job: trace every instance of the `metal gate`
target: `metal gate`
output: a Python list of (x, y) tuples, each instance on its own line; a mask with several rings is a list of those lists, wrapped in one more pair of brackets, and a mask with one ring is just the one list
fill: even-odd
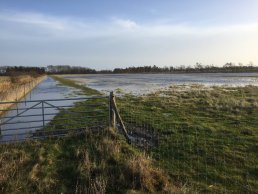
[(66, 135), (68, 133), (79, 133), (83, 130), (88, 128), (95, 129), (99, 129), (108, 126), (109, 122), (109, 96), (99, 96), (95, 97), (73, 98), (39, 100), (7, 102), (0, 102), (0, 143), (16, 141), (22, 141), (28, 139), (43, 139), (47, 137), (57, 137)]

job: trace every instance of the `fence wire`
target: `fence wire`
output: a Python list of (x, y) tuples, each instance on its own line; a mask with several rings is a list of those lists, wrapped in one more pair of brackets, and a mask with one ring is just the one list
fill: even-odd
[[(149, 95), (143, 96), (124, 95), (116, 98), (117, 107), (133, 144), (150, 159), (154, 162), (154, 166), (159, 168), (169, 175), (174, 185), (187, 193), (258, 193), (258, 135), (257, 131), (258, 121), (258, 110), (254, 108), (239, 107), (232, 109), (225, 106), (216, 106), (208, 104), (201, 100), (183, 95), (179, 98), (164, 95), (158, 96)], [(76, 193), (86, 193), (91, 186), (91, 191), (97, 191), (97, 184), (101, 184), (101, 188), (111, 187), (119, 190), (120, 186), (138, 188), (141, 181), (137, 167), (137, 158), (130, 160), (129, 164), (125, 165), (128, 156), (124, 157), (124, 162), (120, 161), (122, 157), (118, 157), (116, 153), (123, 154), (124, 150), (127, 154), (131, 153), (128, 147), (118, 148), (121, 144), (113, 135), (100, 129), (106, 128), (110, 123), (109, 117), (110, 110), (108, 97), (98, 98), (88, 98), (75, 101), (71, 104), (55, 103), (51, 100), (26, 102), (22, 102), (22, 106), (14, 106), (11, 115), (5, 114), (2, 118), (2, 122), (14, 117), (19, 117), (15, 126), (20, 129), (14, 129), (15, 133), (9, 133), (15, 138), (9, 139), (4, 139), (7, 132), (12, 130), (8, 126), (2, 127), (1, 139), (7, 141), (16, 140), (17, 132), (26, 134), (39, 139), (46, 136), (60, 136), (68, 133), (73, 134), (83, 129), (86, 138), (81, 143), (79, 147), (87, 144), (83, 151), (84, 155), (80, 156), (86, 168), (97, 164), (100, 166), (93, 171), (87, 168), (85, 177), (77, 180), (78, 187)], [(109, 163), (108, 178), (103, 178), (104, 173), (99, 171), (105, 163)], [(30, 123), (34, 120), (38, 126), (23, 126), (18, 124)], [(85, 180), (91, 180), (93, 176), (94, 181), (85, 186)], [(127, 173), (128, 167), (133, 166), (131, 174)], [(21, 114), (27, 108), (33, 111)], [(74, 143), (79, 138), (72, 136)], [(95, 127), (97, 133), (91, 133)], [(56, 109), (51, 113), (48, 109)], [(99, 157), (104, 160), (99, 162)], [(25, 120), (26, 116), (31, 120)], [(108, 134), (111, 138), (105, 138)], [(90, 172), (94, 175), (89, 176)], [(68, 158), (64, 159), (73, 160)]]
[(140, 96), (125, 95), (125, 96), (117, 98), (117, 102), (120, 114), (129, 133), (136, 141), (135, 145), (151, 157), (160, 168), (165, 170), (176, 184), (187, 191), (195, 192), (230, 193), (258, 193), (258, 168), (257, 164), (258, 158), (258, 137), (257, 139), (258, 118), (251, 123), (247, 123), (243, 116), (253, 117), (257, 116), (258, 110), (254, 110), (250, 113), (243, 111), (230, 112), (229, 115), (223, 107), (217, 111), (212, 107), (205, 105), (201, 106), (191, 103), (187, 104), (181, 103), (168, 96)]

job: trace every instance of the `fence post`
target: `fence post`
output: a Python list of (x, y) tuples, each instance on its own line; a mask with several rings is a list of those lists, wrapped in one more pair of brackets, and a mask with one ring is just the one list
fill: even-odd
[(112, 99), (111, 97), (112, 103), (111, 101), (112, 110), (113, 114), (112, 115), (114, 114), (114, 118), (116, 116), (118, 120), (120, 126), (124, 135), (127, 140), (128, 143), (131, 144), (131, 140), (130, 136), (129, 136), (125, 126), (121, 117), (117, 108), (117, 107), (114, 95), (113, 96), (113, 92), (111, 93), (113, 97)]
[(115, 113), (113, 107), (114, 105), (113, 104), (114, 96), (113, 91), (111, 91), (109, 97), (109, 123), (110, 127), (115, 128), (116, 126), (116, 118)]
[(43, 127), (45, 127), (45, 121), (44, 108), (44, 101), (42, 101), (42, 115), (43, 123)]

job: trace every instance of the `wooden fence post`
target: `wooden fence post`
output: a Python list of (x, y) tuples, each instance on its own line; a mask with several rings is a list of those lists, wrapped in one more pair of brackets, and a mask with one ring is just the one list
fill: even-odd
[(113, 108), (113, 110), (119, 123), (122, 130), (123, 134), (127, 140), (128, 143), (131, 144), (131, 140), (130, 136), (129, 136), (126, 128), (120, 114), (119, 113), (115, 99), (114, 97), (112, 102)]
[(109, 101), (109, 121), (110, 127), (115, 128), (116, 128), (116, 117), (115, 112), (113, 106), (114, 108), (114, 102), (113, 104), (114, 100), (114, 96), (113, 91), (110, 92)]
[(109, 119), (110, 127), (111, 127), (115, 128), (116, 126), (116, 119), (117, 119), (119, 123), (122, 130), (123, 134), (125, 137), (128, 143), (131, 144), (131, 140), (130, 136), (129, 136), (125, 126), (121, 117), (118, 111), (115, 99), (113, 92), (114, 91), (110, 92), (109, 101)]

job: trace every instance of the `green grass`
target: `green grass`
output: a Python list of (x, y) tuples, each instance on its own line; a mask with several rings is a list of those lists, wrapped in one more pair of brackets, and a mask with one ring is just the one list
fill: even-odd
[[(173, 86), (168, 89), (142, 96), (136, 96), (129, 94), (125, 94), (117, 98), (117, 103), (122, 117), (128, 130), (154, 138), (150, 142), (155, 142), (155, 146), (141, 148), (127, 144), (124, 138), (115, 130), (106, 128), (97, 133), (90, 129), (97, 121), (108, 126), (107, 116), (103, 120), (87, 119), (81, 122), (70, 122), (71, 115), (63, 111), (59, 113), (51, 123), (59, 124), (58, 118), (65, 118), (74, 127), (83, 127), (87, 128), (80, 136), (70, 133), (65, 139), (53, 139), (37, 142), (30, 142), (0, 146), (0, 192), (5, 193), (120, 193), (252, 193), (258, 193), (258, 87), (251, 86), (230, 88), (220, 87), (205, 88), (201, 86)], [(98, 91), (82, 86), (71, 80), (54, 76), (53, 78), (61, 83), (81, 90), (84, 95), (101, 95)], [(87, 110), (87, 103), (103, 103), (107, 108), (107, 100), (99, 99), (94, 99), (77, 103), (69, 111), (76, 111)], [(53, 130), (47, 126), (46, 129)], [(82, 117), (87, 116), (82, 113)]]
[[(92, 128), (97, 126), (108, 127), (109, 125), (109, 103), (108, 98), (98, 91), (78, 84), (77, 82), (63, 78), (60, 76), (50, 76), (54, 79), (59, 82), (59, 84), (79, 89), (79, 94), (87, 97), (90, 96), (97, 96), (102, 98), (97, 98), (89, 99), (77, 102), (76, 102), (74, 106), (70, 108), (65, 110), (61, 110), (59, 114), (56, 115), (54, 120), (50, 121), (48, 125), (43, 129), (39, 131), (49, 131), (54, 130), (65, 129), (68, 125), (70, 129), (83, 128)], [(60, 125), (64, 125), (63, 127)]]
[[(79, 122), (74, 122), (70, 125), (74, 127), (84, 127), (85, 129), (79, 136), (71, 132), (64, 138), (52, 138), (42, 141), (29, 141), (20, 143), (4, 145), (0, 145), (0, 193), (172, 193), (181, 191), (178, 186), (173, 184), (169, 176), (160, 168), (153, 166), (154, 162), (143, 153), (132, 146), (127, 144), (123, 137), (119, 133), (113, 129), (91, 130), (90, 119), (86, 119), (85, 123)], [(64, 84), (81, 89), (86, 96), (99, 94), (98, 92), (82, 86), (78, 86), (74, 82), (55, 77), (53, 78)], [(93, 99), (77, 103), (69, 111), (85, 110), (87, 103), (98, 103), (102, 100), (97, 99)], [(71, 121), (70, 116), (64, 111), (62, 111), (53, 119), (52, 124), (59, 124), (58, 118), (66, 118), (69, 123)], [(47, 126), (46, 129), (53, 130)], [(83, 113), (79, 116), (85, 116)]]
[(71, 87), (81, 90), (84, 93), (82, 94), (89, 95), (102, 95), (102, 93), (96, 90), (92, 89), (88, 87), (83, 86), (72, 80), (67, 79), (60, 76), (55, 75), (57, 76), (52, 75), (51, 77), (57, 81), (61, 84)]
[(168, 177), (162, 171), (153, 167), (150, 160), (145, 157), (139, 152), (131, 147), (112, 130), (105, 130), (98, 133), (93, 133), (89, 131), (78, 137), (71, 135), (62, 139), (50, 139), (46, 141), (36, 142), (29, 142), (6, 145), (1, 145), (0, 149), (1, 153), (0, 158), (0, 192), (3, 193), (128, 193), (144, 193), (169, 192), (178, 190), (171, 183)]
[(206, 88), (199, 86), (174, 86), (166, 90), (163, 90), (144, 96), (139, 97), (131, 95), (125, 95), (117, 100), (120, 111), (128, 130), (136, 128), (143, 133), (151, 135), (159, 141), (158, 145), (152, 148), (148, 153), (157, 161), (156, 164), (168, 172), (170, 176), (173, 180), (185, 185), (193, 191), (212, 193), (216, 192), (221, 193), (254, 193), (258, 192), (258, 178), (257, 174), (258, 148), (258, 87), (250, 86), (244, 87), (228, 88), (218, 87)]
[(124, 95), (117, 99), (118, 104), (122, 117), (125, 122), (128, 129), (133, 131), (135, 127), (144, 134), (152, 134), (159, 143), (150, 150), (144, 149), (154, 160), (156, 166), (166, 171), (174, 183), (180, 188), (185, 188), (184, 192), (226, 193), (244, 193), (246, 192), (253, 193), (258, 191), (257, 171), (258, 151), (258, 88), (253, 86), (228, 88), (220, 87), (205, 88), (201, 86), (196, 85), (191, 87), (185, 86), (173, 86), (166, 90), (162, 90), (148, 95), (142, 96)]

